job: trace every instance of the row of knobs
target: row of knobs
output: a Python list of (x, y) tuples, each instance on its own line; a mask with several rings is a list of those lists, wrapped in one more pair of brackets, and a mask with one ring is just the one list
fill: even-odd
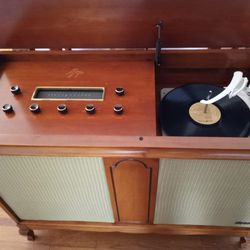
[[(93, 104), (89, 104), (85, 106), (85, 109), (86, 113), (90, 114), (94, 114), (96, 110), (95, 106)], [(62, 114), (68, 113), (67, 112), (68, 110), (66, 104), (59, 104), (57, 107), (57, 111)], [(29, 106), (29, 110), (33, 113), (39, 113), (41, 110), (38, 104), (32, 104)], [(10, 113), (13, 112), (13, 108), (12, 105), (8, 104), (4, 104), (2, 107), (2, 111), (6, 113)], [(113, 111), (117, 114), (122, 114), (123, 112), (123, 108), (121, 104), (117, 104), (113, 107)]]
[[(93, 104), (89, 104), (85, 106), (85, 109), (86, 113), (90, 114), (94, 114), (96, 110), (95, 106)], [(68, 113), (67, 112), (68, 110), (66, 104), (59, 104), (57, 107), (57, 111), (62, 114)], [(33, 113), (39, 113), (41, 110), (38, 104), (32, 104), (29, 106), (29, 110)], [(2, 107), (2, 111), (6, 113), (10, 113), (13, 112), (13, 108), (11, 104), (4, 104)], [(122, 114), (123, 112), (123, 108), (121, 104), (117, 104), (113, 107), (113, 111), (117, 114)], [(17, 95), (21, 93), (21, 91), (20, 87), (16, 85), (11, 87), (10, 90), (14, 95)], [(118, 87), (115, 89), (115, 93), (119, 96), (123, 96), (125, 92), (123, 88), (122, 87)]]

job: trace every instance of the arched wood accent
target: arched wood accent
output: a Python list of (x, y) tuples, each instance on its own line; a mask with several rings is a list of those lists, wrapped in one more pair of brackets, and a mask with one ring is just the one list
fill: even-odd
[(116, 221), (119, 223), (138, 223), (147, 224), (152, 222), (154, 213), (156, 191), (158, 168), (158, 160), (147, 159), (142, 161), (135, 159), (105, 159), (106, 172), (109, 185), (112, 203)]

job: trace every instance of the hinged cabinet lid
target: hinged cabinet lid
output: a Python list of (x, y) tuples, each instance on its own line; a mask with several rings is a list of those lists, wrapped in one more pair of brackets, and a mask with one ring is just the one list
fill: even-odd
[(250, 43), (250, 1), (244, 0), (192, 0), (188, 1), (184, 0), (82, 0), (75, 1), (69, 0), (8, 0), (0, 0), (0, 48), (147, 48), (154, 47), (157, 36), (156, 23), (163, 19), (164, 27), (162, 34), (162, 47), (220, 47), (225, 46), (236, 47), (243, 46), (248, 47)]

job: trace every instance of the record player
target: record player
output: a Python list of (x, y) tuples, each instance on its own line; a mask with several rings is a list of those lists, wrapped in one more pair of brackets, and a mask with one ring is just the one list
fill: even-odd
[[(161, 100), (159, 113), (164, 135), (187, 136), (225, 136), (248, 137), (250, 133), (250, 88), (248, 85), (248, 79), (243, 77), (242, 72), (235, 72), (232, 80), (226, 89), (214, 85), (204, 84), (188, 84), (172, 90), (168, 89), (161, 89)], [(207, 100), (202, 100), (205, 96)]]
[[(250, 38), (249, 34), (250, 8), (246, 0), (196, 1), (173, 0), (139, 1), (105, 0), (100, 1), (90, 0), (73, 1), (67, 0), (23, 0), (0, 1), (0, 67), (0, 205), (18, 225), (20, 234), (27, 235), (30, 240), (35, 240), (33, 229), (61, 229), (108, 232), (181, 234), (208, 234), (250, 236), (249, 190), (250, 168), (249, 109), (246, 81), (250, 72)], [(237, 84), (224, 98), (211, 103), (200, 103), (211, 101), (229, 85), (234, 73), (238, 72)], [(172, 89), (160, 101), (161, 89)]]

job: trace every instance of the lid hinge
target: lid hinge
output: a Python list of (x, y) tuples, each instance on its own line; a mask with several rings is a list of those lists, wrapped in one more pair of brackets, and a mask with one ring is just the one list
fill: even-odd
[(161, 32), (163, 28), (163, 21), (159, 21), (156, 25), (157, 31), (156, 49), (155, 54), (155, 62), (156, 66), (158, 66), (159, 67), (161, 63)]

